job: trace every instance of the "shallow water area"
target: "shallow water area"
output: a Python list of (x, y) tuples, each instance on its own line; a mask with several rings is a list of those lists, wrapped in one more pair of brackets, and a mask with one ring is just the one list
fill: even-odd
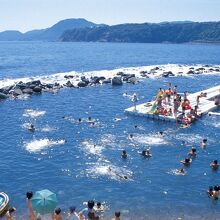
[[(220, 201), (214, 202), (207, 197), (206, 192), (209, 185), (220, 184), (219, 171), (213, 172), (208, 165), (214, 159), (220, 160), (220, 137), (219, 116), (211, 116), (205, 115), (188, 128), (183, 129), (174, 123), (159, 121), (127, 115), (123, 111), (132, 105), (130, 99), (124, 96), (125, 92), (132, 95), (135, 91), (139, 96), (144, 96), (140, 102), (150, 101), (160, 87), (168, 87), (168, 81), (177, 86), (180, 92), (188, 91), (194, 92), (214, 86), (220, 82), (220, 75), (199, 75), (190, 77), (182, 76), (169, 78), (143, 79), (137, 85), (125, 84), (120, 87), (113, 87), (109, 85), (102, 85), (80, 89), (62, 89), (56, 94), (49, 93), (33, 96), (27, 100), (12, 100), (8, 99), (0, 102), (1, 138), (0, 189), (8, 193), (13, 205), (17, 207), (17, 216), (21, 216), (26, 212), (25, 193), (30, 190), (34, 191), (47, 188), (57, 193), (59, 207), (66, 211), (69, 206), (76, 205), (78, 211), (85, 207), (82, 203), (92, 198), (97, 201), (106, 202), (109, 208), (106, 212), (106, 219), (113, 215), (115, 210), (121, 210), (124, 219), (217, 219), (220, 215)], [(196, 147), (197, 155), (190, 166), (186, 168), (186, 175), (176, 175), (176, 170), (182, 167), (179, 161), (186, 157), (191, 147)], [(138, 153), (149, 147), (152, 154), (152, 158), (144, 158)], [(22, 126), (26, 123), (33, 123), (36, 128), (35, 132), (30, 132)], [(203, 138), (208, 138), (208, 144), (205, 149), (200, 148), (200, 143)], [(119, 64), (112, 60), (113, 64), (108, 67), (112, 69), (117, 66), (127, 66), (123, 62)], [(126, 150), (128, 154), (128, 159), (121, 159), (122, 150)], [(90, 115), (98, 126), (93, 126), (87, 121)], [(140, 66), (146, 65), (145, 60), (140, 58)], [(179, 57), (175, 61), (174, 54), (171, 63), (178, 63)], [(76, 122), (79, 118), (83, 119), (82, 123)], [(157, 132), (164, 131), (162, 136)], [(129, 138), (129, 134), (133, 134), (133, 138)], [(130, 66), (139, 64), (134, 62)], [(161, 57), (161, 63), (165, 62)], [(203, 63), (210, 61), (206, 59)], [(126, 175), (128, 179), (123, 178)]]

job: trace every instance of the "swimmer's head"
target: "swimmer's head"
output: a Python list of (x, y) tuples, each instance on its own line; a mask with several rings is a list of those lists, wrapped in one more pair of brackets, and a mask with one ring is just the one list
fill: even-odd
[(203, 143), (207, 143), (207, 139), (203, 139)]
[(123, 150), (122, 153), (125, 154), (127, 153), (126, 150)]
[(120, 212), (118, 211), (116, 212), (115, 213), (115, 217), (118, 217), (119, 219), (120, 215)]
[(97, 207), (100, 208), (101, 207), (101, 203), (99, 202), (97, 202)]
[(91, 209), (93, 208), (95, 204), (93, 200), (89, 200), (87, 204), (88, 208)]
[(218, 160), (214, 160), (213, 163), (217, 165), (218, 164)]

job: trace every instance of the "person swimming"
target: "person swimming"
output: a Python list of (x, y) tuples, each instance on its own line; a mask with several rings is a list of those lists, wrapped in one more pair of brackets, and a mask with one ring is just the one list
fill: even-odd
[(128, 156), (126, 151), (124, 150), (123, 149), (121, 156), (123, 159), (126, 159), (127, 157)]
[(213, 160), (210, 165), (210, 166), (213, 170), (217, 170), (219, 166), (218, 161), (219, 160)]
[(191, 158), (185, 158), (185, 159), (180, 161), (180, 163), (184, 164), (185, 166), (189, 166), (191, 164), (192, 160)]
[(193, 157), (197, 156), (196, 155), (196, 150), (193, 146), (192, 149), (189, 151), (188, 156)]
[(135, 136), (133, 134), (129, 134), (129, 139), (131, 139)]
[(182, 168), (178, 170), (178, 173), (181, 174), (185, 174), (185, 172), (184, 168)]
[(150, 153), (150, 149), (144, 149), (141, 153), (142, 156), (145, 157), (149, 157), (147, 158), (152, 157), (152, 154)]
[(29, 131), (34, 132), (35, 130), (35, 128), (33, 124), (30, 124), (30, 126), (28, 128)]
[(122, 175), (113, 170), (112, 169), (109, 165), (108, 170), (110, 172), (121, 179), (127, 180), (128, 178), (128, 176), (124, 175)]
[(203, 139), (201, 143), (201, 147), (204, 148), (207, 146), (207, 142), (208, 140), (207, 139)]

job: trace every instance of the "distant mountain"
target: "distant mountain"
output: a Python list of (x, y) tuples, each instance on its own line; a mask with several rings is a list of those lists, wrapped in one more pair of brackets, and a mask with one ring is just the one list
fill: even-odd
[(110, 42), (119, 42), (142, 43), (161, 43), (166, 42), (175, 43), (198, 42), (220, 42), (220, 22), (187, 22), (165, 22), (156, 24), (152, 23), (134, 24), (123, 24), (119, 25), (98, 27), (88, 28), (74, 29), (65, 31), (61, 37), (61, 41), (75, 41)]
[(21, 40), (23, 36), (23, 34), (21, 32), (17, 31), (3, 31), (5, 32), (0, 32), (0, 41), (12, 41)]
[(220, 22), (202, 22), (180, 21), (168, 22), (154, 23), (132, 24), (122, 24), (110, 26), (102, 24), (98, 24), (82, 19), (65, 19), (48, 28), (39, 30), (34, 30), (24, 33), (24, 34), (18, 31), (8, 31), (0, 32), (0, 41), (34, 41), (73, 41), (77, 42), (81, 41), (86, 42), (119, 42), (142, 43), (175, 43), (198, 42), (206, 42), (215, 43), (220, 42)]
[(1, 32), (0, 35), (0, 40), (30, 40), (49, 41), (57, 41), (63, 33), (65, 31), (71, 29), (79, 28), (83, 28), (87, 27), (90, 28), (100, 26), (96, 24), (88, 21), (84, 19), (67, 19), (61, 21), (57, 23), (51, 27), (45, 29), (39, 30), (35, 30), (27, 32), (23, 34), (17, 31), (9, 31)]

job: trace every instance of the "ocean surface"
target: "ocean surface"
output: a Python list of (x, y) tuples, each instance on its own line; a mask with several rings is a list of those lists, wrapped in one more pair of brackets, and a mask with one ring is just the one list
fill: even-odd
[[(26, 219), (26, 208), (25, 193), (46, 188), (57, 193), (59, 207), (66, 213), (69, 206), (74, 205), (79, 211), (86, 206), (82, 203), (91, 199), (105, 203), (106, 209), (105, 219), (110, 219), (115, 210), (120, 210), (123, 218), (136, 220), (147, 219), (220, 219), (220, 201), (213, 201), (207, 196), (206, 191), (209, 186), (220, 184), (220, 171), (214, 172), (210, 169), (209, 163), (215, 159), (220, 160), (220, 117), (206, 115), (197, 121), (188, 128), (184, 129), (173, 123), (158, 121), (127, 115), (123, 111), (132, 105), (131, 101), (122, 94), (126, 93), (130, 94), (137, 93), (140, 98), (140, 102), (150, 101), (160, 87), (167, 88), (169, 82), (177, 86), (180, 92), (188, 91), (194, 92), (220, 84), (220, 73), (211, 75), (203, 75), (150, 79), (141, 79), (139, 83), (135, 85), (128, 84), (118, 87), (103, 85), (79, 89), (61, 89), (57, 94), (47, 93), (33, 96), (26, 100), (13, 100), (9, 99), (0, 102), (0, 122), (1, 126), (0, 137), (1, 156), (0, 161), (0, 191), (6, 192), (11, 200), (11, 204), (17, 208), (16, 219)], [(199, 64), (220, 65), (220, 46), (208, 44), (148, 44), (72, 43), (20, 42), (0, 42), (0, 81), (25, 77), (41, 76), (72, 71), (82, 72), (87, 71), (111, 70), (119, 68), (172, 64), (193, 65)], [(176, 170), (182, 167), (180, 160), (184, 159), (191, 147), (197, 147), (197, 156), (187, 171), (187, 175), (177, 175)], [(142, 158), (138, 153), (149, 146), (153, 155), (150, 159)], [(206, 149), (200, 149), (200, 143), (203, 138), (208, 138), (208, 145)], [(33, 123), (37, 130), (32, 133), (26, 129), (28, 123)], [(120, 155), (124, 148), (128, 153), (128, 158), (124, 161)], [(96, 122), (94, 126), (87, 121), (89, 116)], [(82, 124), (77, 122), (77, 118), (83, 118)], [(164, 131), (164, 136), (159, 135), (158, 131)], [(129, 134), (133, 134), (134, 138), (129, 138)], [(120, 177), (127, 176), (127, 180)]]

